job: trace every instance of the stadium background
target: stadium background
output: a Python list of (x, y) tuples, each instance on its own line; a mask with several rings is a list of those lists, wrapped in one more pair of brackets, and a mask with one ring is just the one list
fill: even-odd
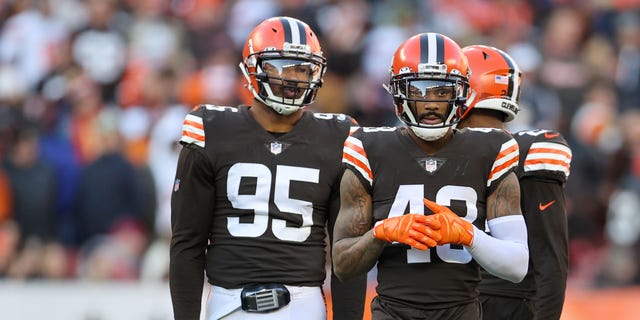
[(182, 118), (197, 103), (236, 105), (246, 97), (239, 71), (240, 48), (251, 29), (264, 18), (284, 14), (304, 20), (318, 33), (328, 62), (328, 71), (314, 111), (349, 113), (365, 126), (397, 124), (389, 97), (380, 85), (387, 80), (387, 68), (394, 49), (408, 36), (430, 30), (448, 35), (461, 45), (490, 44), (508, 51), (526, 72), (521, 101), (522, 112), (509, 128), (514, 131), (531, 128), (555, 129), (564, 134), (575, 153), (567, 186), (570, 242), (570, 275), (563, 319), (630, 319), (640, 313), (640, 275), (640, 78), (640, 0), (436, 0), (432, 1), (332, 0), (0, 0), (0, 241), (0, 319), (170, 319), (171, 311), (167, 282), (170, 200)]

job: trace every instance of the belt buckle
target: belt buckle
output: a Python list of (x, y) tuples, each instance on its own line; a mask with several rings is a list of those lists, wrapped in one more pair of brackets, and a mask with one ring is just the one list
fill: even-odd
[(269, 285), (264, 285), (245, 287), (242, 291), (241, 295), (242, 309), (249, 312), (266, 312), (276, 310), (288, 304), (289, 300), (289, 293), (285, 286), (278, 284), (267, 284)]
[(256, 302), (256, 311), (261, 312), (279, 308), (279, 302), (278, 302), (276, 289), (264, 289), (253, 293), (248, 296), (253, 297)]

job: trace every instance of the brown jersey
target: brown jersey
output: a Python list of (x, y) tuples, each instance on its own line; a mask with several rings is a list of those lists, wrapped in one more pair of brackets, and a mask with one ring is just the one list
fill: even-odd
[(563, 305), (567, 276), (568, 256), (567, 223), (564, 187), (570, 172), (572, 153), (564, 138), (557, 132), (546, 130), (529, 130), (519, 132), (513, 135), (519, 145), (520, 159), (516, 172), (520, 182), (521, 196), (521, 206), (527, 227), (530, 257), (528, 273), (521, 283), (515, 284), (496, 277), (484, 271), (481, 286), (481, 294), (534, 299), (540, 298), (537, 316), (541, 319), (558, 319)]
[[(447, 145), (433, 155), (428, 155), (415, 145), (405, 128), (382, 127), (378, 128), (361, 128), (345, 141), (343, 161), (359, 178), (372, 197), (373, 224), (379, 220), (408, 213), (431, 214), (422, 202), (425, 197), (448, 207), (480, 229), (484, 229), (486, 217), (486, 199), (506, 176), (514, 170), (519, 156), (517, 144), (510, 134), (494, 129), (469, 129), (455, 130), (453, 137)], [(477, 286), (480, 280), (479, 266), (463, 246), (449, 244), (422, 251), (399, 244), (387, 244), (378, 261), (378, 293), (381, 298), (423, 309), (445, 308), (473, 301), (478, 295)]]
[(279, 136), (266, 132), (250, 115), (246, 105), (237, 108), (201, 105), (186, 116), (181, 141), (184, 147), (179, 160), (172, 200), (172, 262), (179, 268), (202, 255), (206, 246), (206, 274), (211, 284), (227, 288), (239, 288), (251, 283), (275, 283), (304, 286), (320, 286), (325, 278), (325, 228), (332, 215), (336, 215), (339, 207), (339, 181), (344, 168), (341, 162), (342, 146), (354, 122), (347, 116), (339, 114), (322, 114), (306, 111), (290, 132)]

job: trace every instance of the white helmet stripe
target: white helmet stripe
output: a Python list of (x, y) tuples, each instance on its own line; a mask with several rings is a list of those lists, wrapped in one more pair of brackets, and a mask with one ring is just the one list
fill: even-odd
[(427, 64), (432, 65), (434, 65), (438, 63), (437, 59), (438, 55), (438, 49), (436, 35), (435, 33), (429, 33), (427, 34), (428, 40), (428, 51)]
[(290, 19), (286, 19), (289, 23), (291, 29), (292, 37), (292, 44), (300, 44), (300, 32), (298, 24), (294, 21)]
[(284, 40), (285, 42), (297, 45), (302, 44), (307, 44), (305, 30), (304, 26), (301, 22), (291, 18), (284, 17), (280, 19), (284, 29)]

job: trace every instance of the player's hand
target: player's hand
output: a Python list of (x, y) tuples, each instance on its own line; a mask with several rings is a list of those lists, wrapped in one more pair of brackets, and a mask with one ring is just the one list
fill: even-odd
[(425, 198), (422, 202), (435, 214), (426, 217), (439, 221), (441, 225), (439, 231), (441, 238), (438, 242), (438, 245), (449, 244), (449, 243), (458, 244), (469, 246), (472, 244), (474, 235), (473, 225), (469, 222), (463, 219), (453, 212), (447, 207), (438, 204)]
[(427, 217), (421, 214), (409, 214), (385, 219), (378, 222), (372, 231), (375, 238), (388, 242), (400, 242), (421, 250), (425, 250), (429, 247), (435, 247), (441, 239), (440, 235), (437, 231), (440, 227), (440, 221), (433, 219), (427, 219)]

